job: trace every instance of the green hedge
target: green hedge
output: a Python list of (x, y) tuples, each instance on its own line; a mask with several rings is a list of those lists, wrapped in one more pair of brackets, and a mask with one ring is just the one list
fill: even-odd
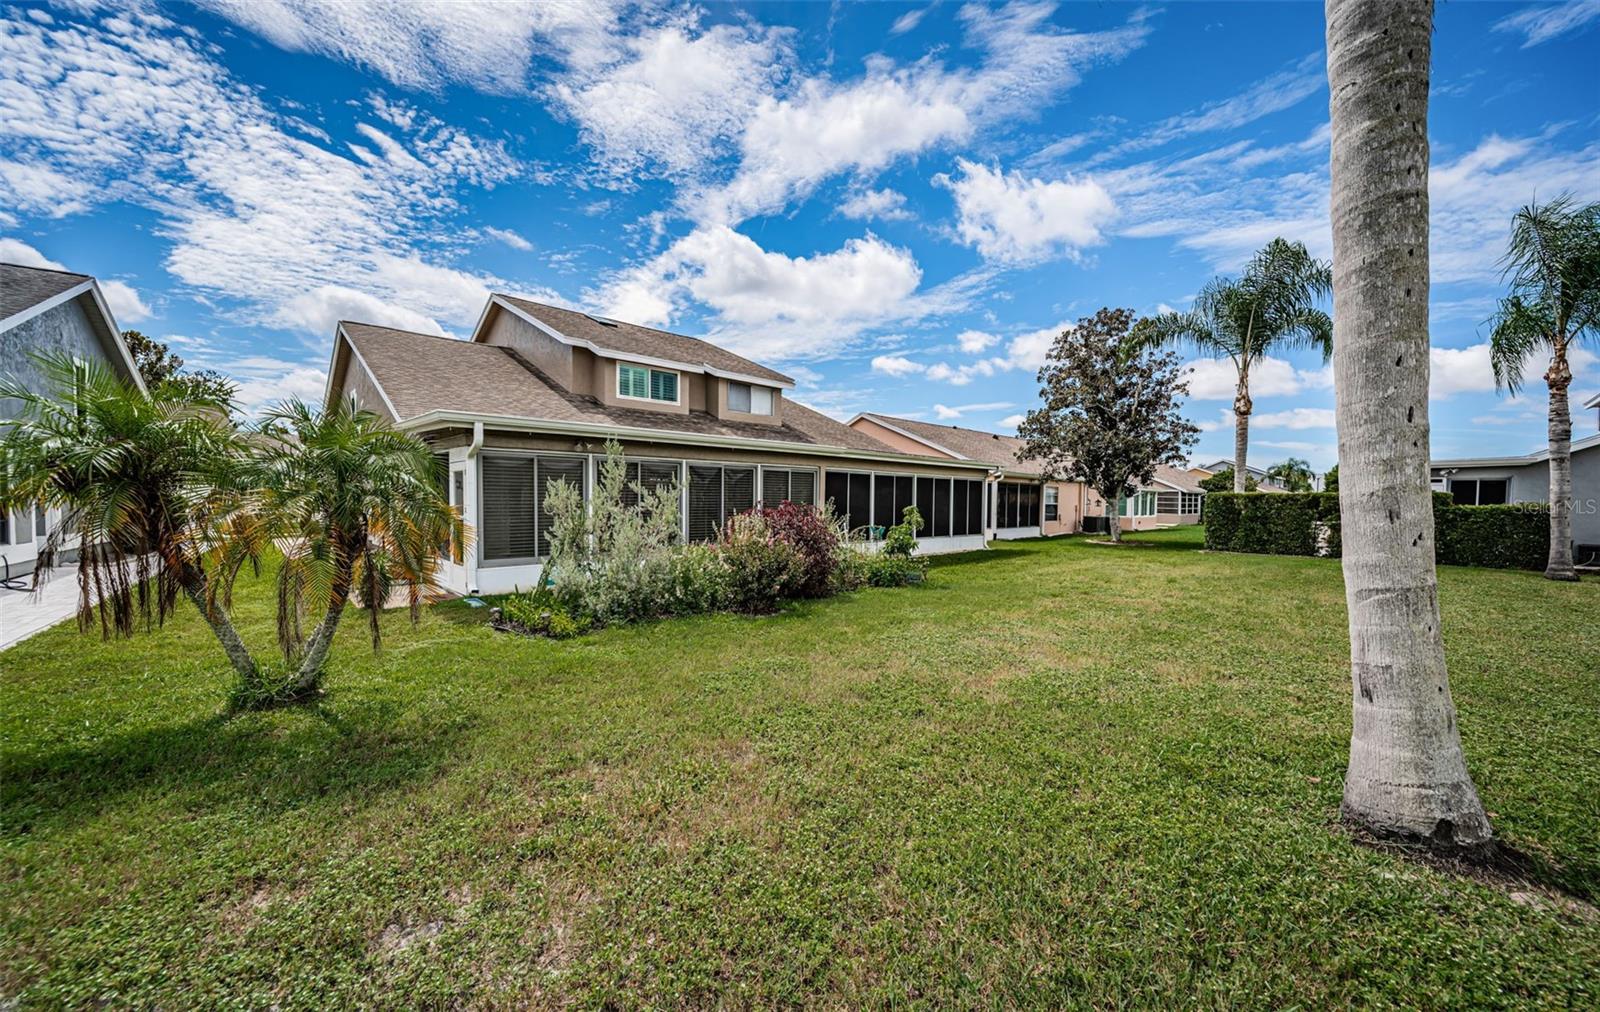
[[(1265, 554), (1337, 557), (1341, 551), (1339, 504), (1337, 493), (1212, 493), (1205, 498), (1205, 544), (1211, 550)], [(1456, 506), (1448, 493), (1433, 494), (1436, 538), (1436, 558), (1439, 563), (1504, 568), (1544, 569), (1548, 552), (1548, 509), (1535, 503), (1499, 506)]]

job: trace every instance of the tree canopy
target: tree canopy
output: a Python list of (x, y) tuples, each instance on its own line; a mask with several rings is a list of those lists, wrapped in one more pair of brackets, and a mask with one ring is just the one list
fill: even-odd
[(147, 388), (169, 385), (175, 388), (180, 399), (202, 399), (231, 404), (235, 386), (226, 376), (212, 369), (184, 370), (184, 359), (171, 351), (168, 345), (136, 330), (124, 330), (121, 335)]
[(1104, 308), (1057, 337), (1038, 376), (1043, 406), (1028, 412), (1018, 431), (1025, 444), (1018, 457), (1043, 461), (1047, 473), (1086, 484), (1106, 500), (1112, 538), (1120, 536), (1115, 517), (1118, 501), (1153, 479), (1159, 464), (1179, 465), (1197, 438), (1198, 428), (1181, 416), (1178, 401), (1188, 391), (1177, 355), (1129, 345), (1134, 316), (1132, 310)]

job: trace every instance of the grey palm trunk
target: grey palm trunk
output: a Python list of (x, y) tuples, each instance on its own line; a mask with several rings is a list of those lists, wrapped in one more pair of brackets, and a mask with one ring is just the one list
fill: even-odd
[(1237, 493), (1246, 492), (1248, 478), (1247, 463), (1249, 419), (1254, 406), (1248, 390), (1248, 373), (1242, 369), (1240, 373), (1234, 404), (1235, 432), (1233, 491)]
[(1431, 494), (1427, 483), (1429, 350), (1428, 163), (1427, 123), (1432, 4), (1386, 0), (1328, 0), (1326, 6), (1331, 125), (1331, 204), (1334, 262), (1334, 367), (1339, 445), (1343, 564), (1351, 645), (1353, 726), (1342, 808), (1345, 818), (1379, 833), (1470, 849), (1488, 845), (1492, 829), (1465, 764), (1440, 631)]
[(1576, 581), (1578, 577), (1573, 560), (1571, 517), (1573, 495), (1571, 451), (1572, 427), (1568, 391), (1571, 381), (1571, 371), (1563, 346), (1558, 343), (1551, 365), (1545, 376), (1549, 390), (1548, 424), (1549, 458), (1550, 545), (1545, 576), (1553, 580)]

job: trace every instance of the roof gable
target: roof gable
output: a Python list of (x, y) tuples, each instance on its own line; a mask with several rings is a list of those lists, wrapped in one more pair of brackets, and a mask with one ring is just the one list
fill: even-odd
[(124, 378), (142, 392), (146, 390), (144, 381), (96, 281), (92, 276), (54, 269), (32, 267), (9, 263), (0, 263), (0, 331), (8, 330), (70, 301), (83, 299), (82, 306), (91, 323), (99, 329), (99, 338), (108, 357), (120, 370)]
[(494, 294), (491, 298), (473, 334), (472, 342), (482, 342), (490, 314), (498, 309), (513, 312), (558, 341), (587, 348), (603, 357), (635, 360), (791, 388), (795, 381), (790, 377), (700, 339), (501, 294)]
[(956, 457), (994, 465), (1010, 471), (1032, 474), (1042, 474), (1042, 464), (1036, 460), (1018, 460), (1016, 455), (1026, 444), (1018, 437), (950, 425), (945, 425), (864, 411), (859, 417), (894, 430), (936, 450)]

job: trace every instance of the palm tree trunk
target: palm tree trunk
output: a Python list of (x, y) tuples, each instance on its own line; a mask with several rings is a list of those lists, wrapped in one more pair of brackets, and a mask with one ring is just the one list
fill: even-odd
[(1448, 679), (1440, 628), (1428, 468), (1428, 101), (1432, 4), (1389, 0), (1327, 0), (1327, 47), (1332, 135), (1331, 165), (1335, 324), (1334, 352), (1344, 573), (1351, 644), (1353, 727), (1342, 809), (1345, 819), (1385, 835), (1427, 840), (1441, 847), (1477, 849), (1490, 843), (1491, 828), (1465, 764)]
[(346, 603), (344, 597), (337, 597), (329, 606), (324, 618), (313, 631), (307, 642), (295, 680), (290, 684), (288, 691), (291, 696), (300, 696), (315, 689), (319, 686), (327, 658)]
[(1234, 492), (1239, 493), (1246, 492), (1248, 479), (1247, 464), (1249, 418), (1253, 408), (1253, 403), (1248, 390), (1248, 373), (1240, 372), (1234, 405), (1235, 425), (1234, 469)]
[(1571, 459), (1571, 421), (1568, 390), (1571, 380), (1571, 374), (1563, 346), (1558, 343), (1551, 366), (1546, 375), (1549, 392), (1548, 425), (1549, 451), (1549, 505), (1550, 543), (1545, 577), (1552, 580), (1577, 581), (1578, 576), (1574, 566), (1572, 547), (1571, 514), (1573, 497)]
[(180, 564), (179, 575), (180, 586), (205, 619), (243, 684), (254, 687), (259, 684), (259, 669), (225, 611), (210, 598), (208, 577), (204, 571), (186, 564)]

